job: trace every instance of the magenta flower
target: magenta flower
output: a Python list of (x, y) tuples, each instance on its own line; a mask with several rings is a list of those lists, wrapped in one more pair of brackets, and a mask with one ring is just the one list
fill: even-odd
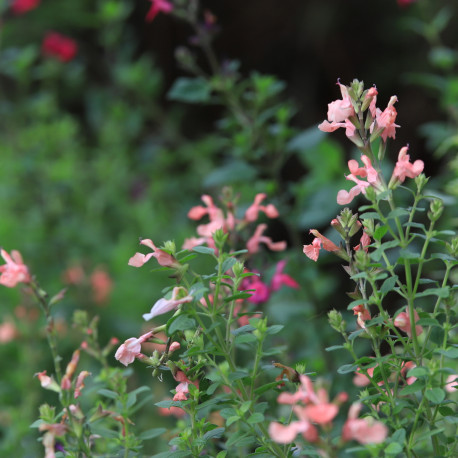
[(0, 266), (0, 284), (10, 288), (15, 287), (19, 282), (26, 283), (30, 283), (31, 279), (27, 266), (23, 262), (21, 254), (18, 251), (14, 250), (11, 251), (11, 256), (3, 249), (0, 250), (1, 255), (6, 262), (6, 264)]
[(422, 160), (417, 160), (413, 163), (410, 163), (410, 155), (406, 153), (408, 150), (408, 146), (404, 146), (400, 151), (398, 155), (398, 159), (394, 169), (390, 183), (400, 182), (404, 182), (406, 177), (411, 178), (415, 178), (422, 172), (424, 168), (424, 164)]
[(386, 425), (378, 421), (376, 421), (371, 417), (367, 417), (362, 419), (358, 417), (361, 407), (361, 403), (354, 403), (350, 408), (348, 414), (348, 418), (342, 429), (342, 438), (344, 441), (355, 440), (361, 444), (375, 444), (383, 442), (386, 439), (388, 432)]
[(141, 353), (141, 344), (147, 340), (152, 336), (152, 330), (138, 338), (130, 338), (125, 341), (118, 349), (115, 354), (115, 359), (119, 360), (120, 362), (126, 366), (132, 363)]
[(255, 275), (244, 279), (242, 283), (243, 290), (256, 290), (252, 294), (247, 300), (248, 302), (256, 304), (264, 303), (269, 299), (270, 295), (270, 290), (267, 284), (262, 281), (259, 276)]
[(311, 229), (310, 232), (316, 237), (311, 244), (303, 246), (303, 251), (306, 256), (315, 261), (317, 261), (319, 254), (320, 249), (322, 248), (327, 251), (339, 251), (339, 247), (335, 245), (332, 241), (322, 235), (315, 229)]
[(43, 55), (56, 58), (62, 62), (68, 62), (72, 60), (76, 55), (78, 50), (78, 46), (76, 42), (72, 39), (66, 36), (56, 32), (51, 31), (46, 34), (43, 40), (42, 45), (42, 51)]
[(184, 287), (174, 287), (172, 293), (171, 299), (161, 298), (154, 304), (149, 313), (143, 314), (143, 318), (148, 321), (157, 316), (168, 312), (175, 309), (180, 305), (184, 303), (188, 303), (192, 301), (193, 297), (189, 295)]
[(151, 5), (149, 10), (145, 18), (146, 23), (147, 22), (152, 22), (159, 13), (162, 12), (166, 14), (169, 14), (173, 9), (173, 4), (166, 0), (150, 0), (152, 4)]
[(21, 15), (26, 13), (36, 8), (37, 8), (41, 1), (42, 0), (14, 0), (11, 5), (11, 11), (16, 15)]
[(277, 263), (275, 272), (271, 280), (270, 287), (271, 291), (276, 291), (280, 289), (283, 285), (287, 286), (291, 288), (297, 289), (301, 286), (289, 275), (284, 273), (283, 272), (287, 262), (286, 260), (282, 260)]

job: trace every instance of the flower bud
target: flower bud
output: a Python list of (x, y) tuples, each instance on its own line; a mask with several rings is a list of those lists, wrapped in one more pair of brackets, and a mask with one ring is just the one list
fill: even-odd
[(436, 198), (432, 200), (430, 206), (430, 210), (428, 213), (428, 218), (429, 218), (431, 222), (435, 222), (439, 219), (442, 214), (444, 207), (442, 200)]
[(244, 263), (242, 262), (236, 262), (232, 268), (232, 270), (236, 278), (239, 278), (244, 272)]
[(40, 419), (47, 423), (53, 423), (55, 414), (55, 407), (51, 407), (50, 405), (46, 404), (42, 404), (39, 408), (39, 415)]
[(415, 183), (417, 187), (418, 193), (421, 193), (426, 184), (428, 183), (429, 179), (422, 173), (415, 177)]
[(338, 332), (341, 333), (345, 332), (346, 328), (346, 322), (344, 321), (341, 313), (334, 309), (328, 313), (328, 318), (330, 326)]
[(224, 233), (223, 228), (222, 230), (221, 228), (216, 230), (213, 234), (213, 239), (215, 242), (216, 247), (220, 250), (222, 249), (228, 237), (228, 233)]
[(359, 271), (366, 271), (369, 266), (370, 262), (370, 258), (368, 254), (363, 250), (360, 250), (356, 251), (354, 257), (355, 261), (355, 265)]
[(456, 258), (458, 257), (458, 237), (454, 237), (451, 241), (450, 243), (446, 243), (446, 249), (448, 253), (452, 256)]
[(173, 256), (175, 256), (176, 252), (176, 246), (174, 241), (169, 241), (166, 241), (163, 246), (164, 251), (168, 252), (169, 253)]

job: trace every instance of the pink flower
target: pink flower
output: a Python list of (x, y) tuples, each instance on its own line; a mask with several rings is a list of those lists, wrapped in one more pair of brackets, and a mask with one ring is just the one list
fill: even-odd
[[(340, 190), (337, 195), (337, 203), (340, 205), (348, 205), (353, 199), (355, 197), (361, 193), (366, 194), (366, 187), (372, 186), (376, 188), (379, 186), (378, 172), (374, 169), (368, 156), (362, 155), (361, 159), (365, 166), (361, 168), (356, 160), (352, 160), (348, 161), (348, 166), (351, 173), (345, 179), (353, 181), (357, 184), (350, 191)], [(367, 181), (360, 180), (356, 177), (367, 178)]]
[(376, 115), (376, 103), (378, 92), (375, 86), (372, 86), (367, 92), (365, 98), (366, 99), (370, 100), (369, 109), (369, 110), (371, 114), (375, 119)]
[(259, 212), (261, 211), (265, 213), (267, 217), (272, 218), (277, 218), (279, 215), (278, 211), (273, 204), (269, 204), (265, 206), (259, 204), (268, 196), (264, 193), (260, 193), (255, 196), (254, 203), (246, 210), (245, 215), (245, 220), (248, 222), (253, 222), (257, 220)]
[(458, 387), (458, 375), (456, 374), (451, 374), (453, 375), (449, 375), (446, 380), (445, 389), (448, 393), (452, 393), (458, 390), (457, 385)]
[(397, 116), (397, 112), (393, 104), (397, 102), (397, 96), (392, 96), (386, 108), (383, 112), (379, 109), (377, 109), (376, 116), (375, 124), (371, 125), (371, 133), (376, 125), (376, 131), (382, 130), (381, 135), (382, 138), (385, 143), (388, 137), (395, 139), (395, 131), (396, 127), (401, 127), (395, 123), (395, 121)]
[(249, 277), (245, 278), (242, 283), (242, 290), (256, 290), (252, 294), (247, 300), (248, 302), (256, 304), (264, 303), (269, 299), (270, 295), (270, 290), (267, 284), (261, 281), (260, 277), (256, 275)]
[(327, 112), (328, 121), (333, 122), (342, 122), (355, 114), (351, 99), (348, 93), (347, 87), (338, 82), (341, 91), (342, 99), (337, 100), (332, 102), (328, 105), (328, 114)]
[(276, 291), (280, 289), (283, 285), (287, 286), (291, 288), (298, 289), (300, 286), (290, 275), (283, 273), (285, 267), (287, 262), (286, 260), (282, 260), (277, 263), (276, 267), (275, 272), (271, 280), (270, 287), (271, 291)]
[(77, 378), (75, 386), (74, 395), (74, 399), (78, 398), (81, 394), (81, 390), (85, 387), (84, 383), (84, 379), (88, 376), (92, 374), (84, 369), (83, 371), (81, 371)]
[(11, 5), (11, 11), (16, 15), (20, 15), (24, 14), (29, 11), (35, 9), (40, 4), (41, 0), (14, 0), (12, 4)]
[(392, 177), (390, 182), (404, 182), (406, 177), (411, 178), (415, 178), (422, 172), (424, 168), (424, 164), (422, 160), (417, 160), (412, 164), (410, 161), (410, 155), (406, 153), (408, 150), (408, 146), (401, 148), (401, 149), (398, 155), (398, 159), (393, 172)]
[(123, 364), (126, 366), (130, 364), (134, 361), (137, 356), (141, 354), (141, 344), (147, 340), (152, 336), (152, 330), (138, 338), (130, 338), (125, 341), (118, 349), (115, 354), (115, 359), (119, 360)]
[(388, 429), (383, 423), (376, 421), (371, 417), (367, 417), (363, 419), (358, 418), (361, 407), (361, 403), (355, 403), (349, 408), (348, 418), (342, 429), (342, 440), (346, 441), (355, 440), (361, 444), (375, 444), (383, 442), (386, 438), (388, 433)]
[(101, 268), (96, 268), (92, 273), (90, 279), (91, 284), (93, 292), (93, 299), (96, 304), (101, 304), (105, 303), (108, 299), (112, 288), (112, 281), (110, 277), (106, 271)]
[(132, 257), (129, 260), (128, 265), (136, 267), (141, 267), (153, 257), (156, 258), (157, 262), (162, 266), (167, 267), (178, 268), (180, 265), (178, 261), (171, 255), (163, 250), (157, 248), (154, 244), (151, 239), (141, 239), (140, 244), (144, 245), (152, 249), (154, 251), (146, 255), (138, 252)]
[(371, 243), (371, 239), (369, 235), (364, 231), (363, 230), (363, 234), (360, 240), (360, 244), (354, 247), (354, 251), (357, 251), (362, 248), (367, 254), (368, 250), (368, 247)]
[[(406, 312), (402, 312), (398, 314), (394, 321), (394, 325), (406, 333), (410, 337), (412, 337), (412, 332), (410, 318), (409, 314)], [(416, 335), (419, 336), (423, 331), (422, 325), (416, 325), (415, 327)], [(414, 311), (415, 321), (416, 323), (419, 319), (419, 316), (416, 310)]]
[(310, 232), (316, 237), (311, 244), (303, 246), (303, 251), (306, 256), (315, 261), (317, 261), (319, 254), (320, 249), (322, 248), (327, 251), (337, 251), (340, 249), (333, 242), (322, 235), (315, 229), (311, 229)]
[(173, 9), (173, 6), (169, 1), (165, 0), (150, 0), (152, 4), (151, 5), (149, 10), (145, 18), (145, 22), (149, 22), (153, 21), (156, 16), (161, 12), (162, 12), (166, 14), (170, 13)]
[(261, 224), (257, 226), (254, 234), (248, 241), (246, 245), (247, 250), (251, 254), (257, 253), (259, 250), (259, 244), (262, 243), (266, 244), (270, 250), (275, 251), (282, 251), (286, 249), (286, 241), (273, 242), (272, 239), (266, 236), (262, 235), (267, 228), (267, 224)]
[[(353, 380), (352, 380), (355, 386), (360, 387), (364, 387), (369, 385), (370, 384), (370, 380), (364, 373), (357, 371), (356, 370)], [(372, 376), (375, 368), (371, 368), (367, 371), (369, 375), (371, 378)]]
[(18, 334), (17, 328), (16, 327), (14, 323), (10, 321), (5, 321), (4, 323), (0, 323), (0, 343), (7, 343), (13, 340)]
[(364, 304), (360, 304), (360, 305), (353, 307), (354, 314), (358, 316), (357, 321), (358, 325), (363, 329), (366, 329), (365, 322), (366, 321), (371, 319), (371, 315), (369, 310), (365, 308)]
[(187, 395), (189, 392), (189, 384), (192, 384), (198, 388), (199, 386), (198, 381), (192, 381), (188, 379), (185, 373), (181, 371), (177, 371), (174, 377), (176, 381), (181, 382), (175, 387), (176, 393), (173, 397), (173, 401), (183, 401), (187, 400)]
[(143, 318), (148, 321), (157, 316), (168, 312), (176, 308), (180, 305), (184, 303), (188, 303), (192, 301), (193, 297), (189, 295), (184, 287), (174, 287), (172, 293), (171, 299), (161, 298), (154, 304), (149, 313), (143, 314)]
[(56, 32), (48, 32), (44, 38), (42, 45), (42, 53), (46, 56), (54, 57), (62, 62), (69, 62), (76, 56), (78, 48), (77, 43), (72, 39)]
[(24, 283), (28, 283), (32, 280), (27, 267), (23, 262), (21, 254), (18, 251), (14, 250), (11, 251), (11, 256), (3, 249), (0, 250), (1, 255), (6, 262), (6, 264), (0, 266), (0, 284), (11, 288), (16, 286), (20, 282)]

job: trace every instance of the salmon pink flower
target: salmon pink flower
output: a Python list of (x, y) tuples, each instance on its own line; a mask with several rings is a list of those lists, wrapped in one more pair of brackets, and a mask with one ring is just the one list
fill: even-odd
[(341, 91), (342, 99), (337, 100), (332, 102), (328, 105), (328, 112), (327, 114), (329, 122), (342, 122), (355, 114), (351, 99), (348, 93), (347, 87), (338, 81), (337, 83), (339, 86)]
[(401, 149), (398, 155), (398, 159), (393, 172), (392, 177), (390, 181), (390, 185), (397, 182), (403, 183), (406, 177), (410, 178), (414, 178), (418, 176), (422, 172), (424, 168), (424, 164), (422, 160), (417, 160), (413, 163), (410, 163), (410, 155), (406, 153), (408, 150), (408, 146), (401, 148)]
[(53, 57), (63, 62), (69, 62), (76, 56), (78, 48), (77, 43), (72, 39), (56, 32), (48, 32), (44, 38), (42, 45), (42, 53), (46, 56)]
[(17, 250), (12, 250), (11, 256), (3, 249), (0, 250), (1, 255), (6, 262), (6, 264), (0, 266), (0, 284), (10, 288), (15, 287), (19, 282), (26, 283), (30, 283), (31, 279), (27, 266), (23, 262), (21, 254)]
[(395, 129), (400, 126), (395, 123), (397, 112), (394, 105), (398, 100), (396, 96), (392, 96), (386, 108), (383, 112), (379, 109), (377, 109), (376, 114), (376, 118), (375, 122), (371, 125), (371, 134), (375, 128), (375, 132), (381, 133), (381, 137), (385, 143), (388, 137), (395, 139)]
[(148, 340), (152, 335), (152, 330), (138, 338), (130, 338), (125, 341), (118, 349), (115, 354), (115, 359), (119, 360), (123, 364), (126, 366), (132, 363), (141, 353), (141, 344)]
[(260, 205), (261, 203), (267, 196), (265, 193), (260, 193), (255, 196), (254, 203), (246, 210), (245, 215), (245, 220), (248, 222), (253, 222), (257, 220), (259, 212), (261, 211), (265, 213), (267, 217), (272, 218), (277, 218), (279, 215), (278, 211), (273, 204), (269, 204), (266, 206)]
[(315, 261), (317, 261), (319, 254), (320, 249), (322, 248), (327, 251), (339, 251), (339, 247), (335, 245), (332, 241), (322, 235), (315, 229), (311, 229), (310, 232), (316, 237), (311, 244), (303, 246), (303, 251), (306, 256)]
[[(348, 160), (348, 166), (351, 173), (345, 179), (353, 181), (357, 184), (350, 191), (340, 190), (337, 195), (337, 203), (340, 205), (348, 205), (353, 199), (355, 197), (361, 193), (365, 195), (367, 187), (372, 186), (377, 189), (380, 185), (378, 173), (374, 168), (369, 157), (362, 155), (361, 159), (365, 166), (361, 168), (356, 160)], [(367, 181), (361, 180), (356, 177), (367, 178)]]
[(360, 244), (354, 247), (354, 251), (357, 251), (362, 248), (367, 254), (368, 250), (368, 246), (371, 244), (371, 240), (369, 235), (364, 231), (363, 230), (363, 234), (360, 240)]
[(268, 228), (266, 224), (261, 224), (257, 226), (254, 234), (248, 241), (246, 245), (247, 250), (251, 254), (257, 253), (259, 250), (259, 244), (262, 243), (266, 244), (270, 250), (275, 251), (282, 251), (286, 249), (286, 241), (273, 242), (271, 238), (263, 235), (264, 231)]
[(173, 9), (173, 4), (166, 0), (150, 0), (152, 4), (151, 5), (149, 10), (145, 18), (146, 23), (147, 22), (152, 22), (159, 13), (162, 12), (166, 14), (170, 13)]
[(458, 390), (458, 375), (456, 374), (452, 374), (447, 377), (445, 387), (444, 386), (445, 390), (449, 393), (452, 393)]
[[(402, 312), (398, 314), (394, 321), (394, 325), (406, 333), (410, 337), (412, 337), (412, 333), (410, 317), (407, 312)], [(422, 325), (416, 325), (415, 327), (416, 335), (419, 336), (423, 331)], [(416, 310), (414, 312), (415, 322), (419, 321), (419, 316)]]
[(184, 287), (174, 287), (172, 293), (171, 299), (162, 298), (157, 301), (152, 307), (150, 312), (146, 314), (143, 314), (143, 318), (148, 321), (157, 316), (168, 312), (175, 309), (180, 305), (184, 303), (188, 303), (192, 301), (193, 297), (189, 295)]
[(93, 292), (93, 299), (96, 304), (101, 304), (105, 303), (108, 299), (112, 288), (112, 281), (110, 277), (106, 271), (101, 268), (97, 268), (91, 273), (90, 280)]
[(84, 379), (88, 376), (92, 375), (91, 373), (85, 370), (81, 371), (77, 378), (75, 385), (74, 396), (75, 399), (79, 397), (81, 394), (81, 390), (85, 387), (84, 383)]
[(176, 381), (181, 382), (175, 387), (176, 393), (173, 397), (173, 401), (182, 401), (187, 400), (187, 395), (189, 392), (189, 384), (193, 384), (196, 388), (200, 387), (198, 381), (193, 381), (189, 380), (183, 371), (177, 371), (174, 377)]
[(377, 421), (370, 417), (367, 417), (362, 419), (358, 417), (361, 407), (361, 403), (355, 403), (349, 408), (348, 418), (342, 429), (342, 440), (346, 441), (355, 440), (361, 444), (375, 444), (382, 443), (386, 438), (388, 434), (388, 430), (385, 424)]
[(11, 11), (16, 15), (21, 15), (26, 13), (36, 8), (37, 8), (41, 1), (42, 0), (14, 0), (11, 5)]
[(366, 321), (371, 319), (371, 315), (369, 310), (362, 304), (359, 305), (354, 307), (353, 308), (354, 314), (358, 316), (357, 321), (358, 324), (362, 329), (366, 329), (365, 322)]
[(13, 340), (18, 336), (18, 332), (16, 327), (14, 323), (10, 321), (5, 321), (4, 323), (0, 323), (0, 343), (7, 343)]
[(177, 268), (180, 267), (180, 263), (171, 255), (165, 251), (157, 248), (154, 244), (151, 239), (142, 239), (139, 243), (146, 246), (153, 250), (153, 252), (146, 255), (138, 252), (132, 257), (129, 260), (128, 265), (136, 267), (141, 267), (153, 257), (157, 260), (158, 264), (165, 267)]

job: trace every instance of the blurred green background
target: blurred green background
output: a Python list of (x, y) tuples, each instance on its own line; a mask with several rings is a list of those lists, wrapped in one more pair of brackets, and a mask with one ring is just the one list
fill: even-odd
[[(160, 14), (152, 23), (145, 22), (149, 0), (44, 0), (25, 14), (14, 14), (10, 0), (0, 2), (1, 19), (0, 78), (0, 244), (5, 250), (18, 249), (46, 292), (53, 294), (69, 285), (66, 297), (54, 310), (61, 327), (62, 352), (67, 358), (83, 339), (71, 326), (71, 316), (78, 307), (100, 317), (100, 339), (103, 344), (116, 335), (121, 341), (140, 334), (141, 316), (159, 296), (167, 276), (127, 266), (128, 259), (138, 250), (138, 237), (151, 238), (157, 244), (172, 238), (179, 245), (195, 232), (195, 224), (187, 219), (187, 210), (198, 203), (203, 192), (217, 197), (224, 186), (231, 186), (247, 206), (258, 192), (265, 192), (280, 211), (280, 219), (269, 223), (269, 235), (276, 240), (288, 240), (289, 250), (274, 259), (289, 258), (288, 270), (302, 286), (301, 291), (282, 290), (273, 297), (266, 310), (272, 322), (286, 324), (287, 332), (277, 336), (272, 345), (288, 345), (284, 364), (305, 360), (307, 369), (330, 375), (342, 362), (323, 350), (336, 339), (326, 322), (326, 312), (333, 307), (345, 309), (348, 284), (337, 261), (324, 254), (318, 265), (305, 261), (301, 244), (310, 242), (307, 231), (314, 227), (326, 233), (330, 221), (339, 209), (334, 196), (345, 184), (346, 161), (356, 154), (341, 132), (325, 137), (316, 127), (326, 116), (327, 104), (340, 97), (336, 82), (339, 77), (347, 85), (354, 77), (378, 86), (380, 107), (384, 108), (393, 93), (399, 97), (397, 123), (401, 125), (387, 155), (393, 163), (401, 146), (409, 143), (411, 157), (423, 160), (435, 192), (444, 198), (448, 211), (444, 225), (456, 227), (458, 91), (458, 28), (448, 1), (421, 0), (403, 8), (394, 0), (326, 0), (239, 0), (201, 1), (197, 18), (214, 33), (213, 52), (220, 64), (220, 74), (201, 79), (188, 70), (197, 65), (207, 76), (213, 71), (189, 24), (173, 15)], [(37, 417), (38, 407), (46, 398), (33, 374), (52, 366), (43, 331), (44, 322), (30, 299), (19, 290), (0, 289), (0, 322), (15, 325), (15, 339), (0, 338), (0, 455), (37, 457), (43, 452), (30, 425)], [(66, 63), (43, 53), (42, 40), (51, 29), (76, 41), (77, 54)], [(107, 297), (94, 297), (93, 271), (104, 271)], [(77, 271), (80, 277), (72, 286), (68, 276)], [(196, 3), (176, 1), (178, 8)], [(350, 380), (338, 383), (348, 390)], [(144, 382), (153, 385), (147, 373)]]

